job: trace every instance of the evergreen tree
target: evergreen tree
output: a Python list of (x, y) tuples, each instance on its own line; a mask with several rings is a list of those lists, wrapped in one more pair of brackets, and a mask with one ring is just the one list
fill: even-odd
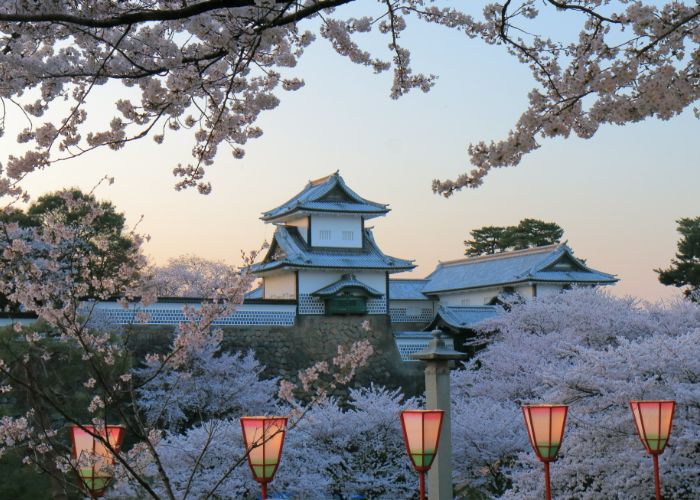
[(116, 207), (110, 201), (97, 201), (91, 193), (84, 193), (76, 188), (71, 188), (44, 195), (40, 197), (28, 207), (25, 218), (19, 218), (19, 225), (25, 227), (41, 227), (46, 217), (51, 216), (57, 218), (61, 223), (73, 225), (84, 218), (87, 212), (89, 204), (97, 204), (101, 213), (94, 217), (90, 225), (84, 225), (82, 233), (87, 249), (100, 257), (99, 264), (100, 268), (96, 274), (101, 278), (109, 278), (121, 262), (130, 258), (133, 247), (133, 242), (129, 235), (125, 233), (126, 220), (123, 214), (116, 211)]
[(493, 226), (487, 226), (470, 231), (471, 239), (463, 242), (466, 246), (465, 255), (474, 256), (497, 253), (503, 251), (507, 248), (502, 247), (508, 228)]
[(558, 224), (550, 222), (546, 222), (536, 219), (527, 218), (520, 221), (518, 226), (507, 228), (504, 245), (507, 248), (516, 250), (549, 245), (554, 244), (559, 242), (563, 234), (563, 230)]
[(669, 268), (655, 270), (659, 275), (659, 281), (666, 286), (687, 287), (684, 293), (689, 299), (696, 302), (700, 301), (700, 216), (693, 218), (682, 218), (677, 221), (678, 225), (677, 231), (682, 235), (677, 245), (678, 251)]
[(487, 255), (510, 250), (516, 250), (543, 246), (558, 243), (563, 235), (563, 230), (558, 224), (551, 222), (546, 222), (536, 219), (527, 218), (520, 221), (518, 225), (505, 227), (493, 226), (487, 226), (470, 231), (471, 239), (464, 242), (466, 247), (465, 254), (469, 256)]
[[(76, 256), (76, 251), (94, 256), (90, 263), (92, 277), (102, 280), (128, 280), (134, 277), (123, 276), (120, 270), (124, 262), (133, 262), (137, 257), (133, 238), (126, 230), (125, 216), (117, 211), (115, 206), (109, 201), (97, 201), (92, 193), (84, 193), (75, 187), (58, 191), (41, 196), (24, 211), (19, 209), (6, 210), (0, 213), (0, 228), (4, 228), (11, 224), (16, 224), (25, 229), (28, 236), (32, 230), (42, 233), (55, 221), (71, 226), (81, 226), (78, 238), (80, 242), (79, 249), (73, 248), (65, 251), (59, 260), (60, 264), (69, 267), (71, 262)], [(0, 312), (19, 313), (19, 305), (8, 298), (9, 293), (0, 293)], [(0, 254), (0, 278), (11, 285), (13, 269), (5, 264)], [(90, 219), (89, 225), (83, 222), (88, 210), (87, 206), (94, 206), (97, 211)], [(35, 258), (43, 258), (41, 249), (34, 249)], [(90, 282), (87, 295), (93, 297), (94, 285)]]

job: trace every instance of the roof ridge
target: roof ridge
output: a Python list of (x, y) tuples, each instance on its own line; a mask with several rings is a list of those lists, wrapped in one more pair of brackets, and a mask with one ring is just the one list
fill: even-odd
[[(304, 188), (294, 196), (275, 208), (262, 213), (261, 219), (267, 222), (274, 221), (298, 211), (327, 212), (349, 212), (355, 214), (367, 214), (368, 218), (379, 216), (385, 214), (390, 211), (387, 204), (375, 202), (362, 197), (347, 185), (338, 170), (334, 173), (314, 180), (309, 180)], [(336, 188), (342, 190), (349, 199), (345, 200), (322, 200), (326, 195)]]
[(473, 257), (469, 257), (440, 262), (439, 265), (446, 266), (461, 264), (468, 264), (492, 260), (497, 260), (526, 255), (544, 253), (558, 248), (563, 245), (559, 243), (549, 245), (534, 247), (518, 250), (505, 251), (493, 254), (482, 255)]
[(317, 186), (323, 184), (329, 180), (333, 177), (338, 177), (339, 175), (339, 170), (336, 170), (333, 174), (329, 174), (325, 176), (316, 179), (310, 180), (308, 181), (308, 185), (315, 186)]

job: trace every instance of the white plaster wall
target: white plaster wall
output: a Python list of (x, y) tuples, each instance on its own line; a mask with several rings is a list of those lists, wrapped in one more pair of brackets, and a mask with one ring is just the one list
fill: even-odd
[(439, 295), (440, 305), (453, 306), (481, 306), (488, 302), (501, 291), (501, 287), (490, 287), (443, 294)]
[[(329, 247), (360, 248), (362, 245), (362, 224), (360, 216), (341, 216), (311, 215), (311, 238), (312, 246)], [(352, 233), (352, 240), (343, 239), (344, 230)], [(329, 231), (330, 239), (321, 239), (322, 231)]]
[[(451, 306), (481, 306), (487, 304), (496, 296), (503, 291), (504, 287), (487, 287), (469, 290), (440, 294), (439, 299), (440, 305)], [(526, 298), (532, 298), (532, 286), (529, 284), (523, 284), (512, 287), (517, 293)]]
[(284, 273), (265, 276), (263, 282), (264, 292), (263, 297), (266, 299), (296, 299), (296, 285), (295, 274), (291, 272)]
[[(533, 296), (533, 289), (532, 284), (523, 284), (514, 287), (516, 292), (522, 296), (526, 298), (532, 298)], [(538, 288), (538, 294), (539, 292), (539, 286)]]
[(563, 287), (562, 285), (548, 284), (537, 284), (537, 297), (544, 297), (558, 294), (562, 292)]
[[(299, 294), (309, 294), (316, 291), (337, 281), (349, 271), (321, 271), (311, 270), (309, 271), (299, 270)], [(371, 272), (371, 271), (355, 272), (354, 274), (358, 279), (371, 287), (384, 294), (386, 293), (386, 276), (384, 271)], [(312, 221), (312, 231), (314, 224)]]
[(299, 270), (299, 294), (309, 294), (340, 279), (343, 273), (331, 271), (330, 272), (318, 271), (311, 271)]
[(390, 298), (390, 308), (402, 308), (406, 310), (407, 315), (413, 316), (422, 314), (423, 310), (430, 310), (433, 315), (436, 309), (436, 304), (434, 301), (426, 300), (394, 300)]
[(287, 225), (297, 227), (301, 236), (304, 240), (304, 241), (308, 243), (308, 217), (305, 216), (300, 218), (292, 220), (287, 222)]
[(357, 278), (361, 281), (375, 289), (383, 294), (386, 294), (386, 273), (383, 271), (365, 271), (354, 273)]

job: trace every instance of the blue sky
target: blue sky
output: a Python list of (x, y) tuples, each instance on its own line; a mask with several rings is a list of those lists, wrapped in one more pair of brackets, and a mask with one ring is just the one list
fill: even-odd
[[(430, 192), (432, 178), (451, 178), (470, 168), (465, 150), (470, 142), (503, 138), (526, 106), (526, 94), (533, 85), (528, 70), (499, 47), (490, 47), (447, 30), (413, 23), (402, 41), (413, 51), (414, 70), (440, 75), (435, 88), (427, 94), (413, 93), (394, 102), (389, 97), (391, 74), (376, 75), (335, 55), (324, 39), (314, 43), (291, 73), (305, 78), (306, 86), (295, 93), (281, 92), (282, 105), (262, 117), (263, 137), (248, 144), (246, 158), (237, 161), (224, 149), (208, 172), (215, 191), (209, 196), (174, 191), (171, 170), (179, 162), (188, 162), (190, 145), (182, 135), (168, 137), (162, 147), (147, 139), (117, 152), (98, 151), (34, 175), (26, 183), (33, 196), (73, 184), (88, 190), (104, 173), (116, 176), (116, 183), (97, 194), (114, 202), (133, 224), (144, 214), (141, 230), (153, 236), (146, 250), (156, 263), (187, 252), (237, 264), (240, 249), (254, 249), (271, 236), (274, 229), (258, 220), (260, 213), (280, 204), (303, 187), (307, 180), (339, 170), (351, 187), (367, 198), (392, 205), (388, 217), (374, 220), (376, 240), (388, 254), (417, 260), (416, 278), (429, 273), (438, 261), (460, 258), (469, 230), (486, 225), (511, 225), (528, 216), (559, 223), (576, 254), (598, 270), (618, 274), (622, 281), (613, 291), (654, 300), (673, 296), (678, 292), (658, 284), (653, 268), (666, 266), (673, 255), (677, 239), (675, 219), (700, 215), (700, 164), (695, 148), (700, 125), (690, 111), (669, 122), (651, 120), (624, 127), (603, 127), (593, 139), (544, 140), (541, 149), (526, 157), (520, 166), (491, 172), (480, 189), (460, 192), (447, 200)], [(369, 36), (368, 45), (384, 52), (385, 42)], [(0, 148), (13, 148), (11, 133), (0, 141)], [(93, 107), (102, 111), (99, 92), (93, 98)], [(122, 90), (114, 87), (101, 90), (103, 96)]]

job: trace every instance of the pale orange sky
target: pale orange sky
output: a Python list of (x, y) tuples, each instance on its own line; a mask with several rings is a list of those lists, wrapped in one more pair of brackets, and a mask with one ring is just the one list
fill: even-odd
[[(557, 222), (577, 255), (599, 270), (616, 274), (623, 280), (612, 291), (652, 300), (674, 296), (679, 291), (660, 285), (652, 269), (667, 266), (676, 249), (675, 219), (700, 215), (700, 162), (694, 147), (700, 124), (689, 112), (669, 122), (649, 121), (625, 127), (603, 127), (593, 140), (542, 141), (542, 148), (524, 159), (520, 166), (492, 172), (481, 188), (457, 193), (448, 200), (431, 193), (431, 179), (453, 177), (469, 168), (466, 148), (469, 142), (502, 139), (524, 109), (531, 82), (528, 71), (497, 48), (488, 48), (455, 34), (431, 30), (415, 32), (434, 43), (413, 45), (409, 34), (405, 44), (418, 48), (412, 55), (418, 70), (440, 74), (437, 85), (429, 94), (412, 94), (396, 101), (389, 100), (390, 75), (377, 76), (334, 55), (323, 41), (312, 45), (293, 74), (303, 75), (308, 85), (296, 93), (281, 93), (282, 105), (261, 118), (264, 136), (248, 144), (246, 158), (234, 161), (229, 151), (222, 150), (208, 176), (215, 190), (210, 196), (174, 191), (171, 170), (179, 162), (189, 162), (191, 145), (184, 135), (170, 136), (161, 147), (147, 139), (117, 152), (101, 150), (33, 175), (25, 183), (33, 195), (73, 185), (88, 189), (106, 173), (117, 177), (114, 186), (99, 189), (98, 196), (112, 200), (133, 225), (144, 214), (141, 231), (152, 235), (145, 250), (158, 264), (185, 252), (238, 264), (240, 249), (251, 250), (272, 236), (273, 228), (258, 219), (260, 212), (277, 206), (301, 189), (308, 180), (339, 170), (351, 187), (367, 199), (390, 204), (392, 211), (384, 218), (372, 220), (379, 245), (387, 254), (416, 260), (415, 278), (428, 274), (438, 261), (460, 258), (469, 230), (486, 225), (511, 225), (526, 217)], [(12, 132), (0, 140), (0, 149), (15, 148)], [(460, 46), (467, 58), (439, 48)]]

